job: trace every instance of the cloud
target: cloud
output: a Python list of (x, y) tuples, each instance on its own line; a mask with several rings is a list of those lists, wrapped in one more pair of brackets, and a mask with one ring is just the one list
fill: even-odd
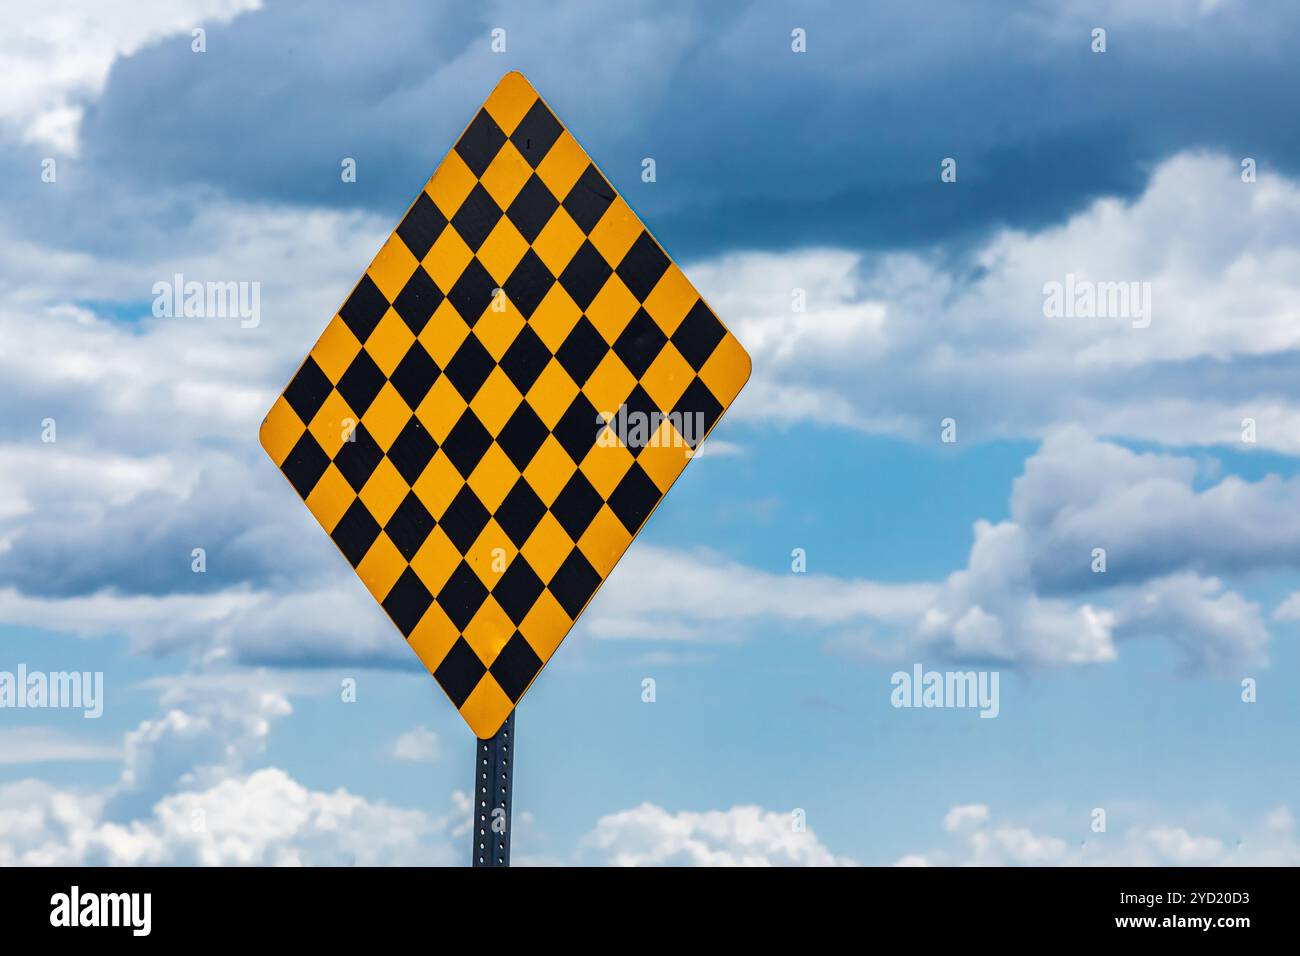
[(581, 842), (580, 857), (583, 862), (623, 866), (851, 866), (853, 861), (833, 855), (810, 830), (796, 831), (792, 814), (764, 810), (756, 806), (739, 806), (723, 811), (673, 813), (648, 802), (637, 807), (603, 816)]
[[(968, 814), (969, 807), (955, 807), (944, 817), (944, 830), (952, 835), (945, 847), (906, 854), (896, 861), (897, 866), (954, 865), (993, 866), (1225, 866), (1241, 865), (1293, 866), (1300, 862), (1300, 844), (1289, 808), (1278, 807), (1254, 822), (1238, 827), (1239, 839), (1195, 833), (1186, 827), (1158, 820), (1142, 820), (1115, 832), (1094, 833), (1084, 824), (1069, 836), (1041, 832), (1032, 827), (1000, 820), (987, 807), (979, 806), (980, 814)], [(959, 828), (948, 824), (958, 814), (964, 822)]]
[[(737, 417), (764, 424), (830, 424), (928, 442), (938, 441), (941, 420), (955, 418), (959, 443), (999, 437), (1042, 437), (1066, 425), (1078, 425), (1097, 435), (1155, 443), (1300, 451), (1300, 409), (1296, 371), (1300, 339), (1295, 303), (1300, 295), (1300, 185), (1277, 174), (1242, 184), (1237, 159), (1200, 153), (1170, 157), (1155, 168), (1144, 191), (1131, 202), (1101, 198), (1063, 223), (1033, 232), (1003, 230), (962, 256), (897, 252), (869, 255), (837, 248), (784, 254), (739, 252), (692, 269), (692, 277), (754, 355), (754, 377), (734, 409)], [(1081, 282), (1150, 283), (1150, 325), (1134, 328), (1137, 317), (1049, 318), (1044, 316), (1044, 285), (1073, 277)], [(806, 293), (807, 313), (792, 312), (794, 290)], [(1255, 421), (1255, 445), (1242, 442), (1244, 419)]]
[(117, 747), (88, 739), (85, 734), (73, 734), (48, 726), (9, 726), (0, 737), (0, 765), (17, 765), (72, 761), (103, 761), (120, 759), (122, 753)]
[(13, 0), (6, 8), (7, 27), (0, 41), (0, 58), (5, 64), (4, 83), (0, 84), (0, 123), (13, 127), (23, 141), (70, 153), (77, 150), (80, 125), (86, 105), (102, 95), (113, 65), (159, 39), (185, 34), (183, 42), (188, 51), (192, 26), (225, 23), (244, 12), (261, 8), (260, 0), (149, 0), (111, 11), (93, 0), (50, 3), (39, 0)]
[(987, 805), (979, 804), (953, 806), (945, 816), (943, 822), (944, 829), (949, 832), (956, 832), (969, 827), (980, 826), (988, 820), (990, 811)]
[(161, 698), (163, 712), (126, 734), (120, 779), (103, 793), (66, 791), (33, 779), (0, 786), (0, 865), (355, 865), (448, 864), (459, 861), (451, 842), (468, 827), (469, 803), (464, 794), (454, 794), (443, 816), (371, 801), (344, 790), (318, 791), (304, 786), (279, 767), (252, 767), (263, 752), (272, 723), (290, 713), (288, 699), (254, 680), (235, 681), (199, 680), (179, 681)]
[(425, 727), (421, 726), (402, 733), (393, 744), (393, 755), (396, 760), (421, 763), (434, 763), (439, 759), (441, 751), (439, 738), (435, 732)]

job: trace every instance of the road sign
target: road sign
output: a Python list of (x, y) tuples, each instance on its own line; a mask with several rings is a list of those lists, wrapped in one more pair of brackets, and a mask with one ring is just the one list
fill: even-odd
[(750, 373), (749, 357), (521, 73), (504, 76), (389, 237), (270, 411), (261, 428), (262, 445), (479, 738), (494, 736)]

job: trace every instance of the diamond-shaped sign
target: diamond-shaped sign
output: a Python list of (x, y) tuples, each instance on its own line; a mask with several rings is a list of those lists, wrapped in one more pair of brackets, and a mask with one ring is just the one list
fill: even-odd
[(479, 738), (495, 734), (750, 373), (749, 357), (521, 73), (504, 76), (366, 270), (263, 422), (260, 442)]

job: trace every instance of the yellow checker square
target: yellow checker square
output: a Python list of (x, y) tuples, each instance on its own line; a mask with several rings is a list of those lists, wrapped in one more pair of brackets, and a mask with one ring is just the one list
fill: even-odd
[(459, 153), (453, 149), (443, 161), (427, 185), (426, 191), (445, 217), (449, 218), (455, 214), (473, 189), (477, 180), (475, 176)]
[(305, 500), (308, 508), (327, 532), (331, 532), (356, 498), (356, 494), (335, 465), (331, 463)]
[(470, 329), (452, 304), (445, 299), (434, 312), (429, 321), (421, 331), (418, 337), (422, 346), (440, 369), (445, 369), (470, 333)]
[(560, 284), (556, 282), (550, 289), (528, 319), (530, 326), (551, 353), (557, 353), (582, 316), (582, 311), (565, 291)]
[(520, 632), (543, 661), (548, 661), (571, 627), (573, 622), (550, 592), (544, 590), (519, 626)]
[[(503, 287), (528, 249), (528, 244), (517, 228), (506, 217), (502, 217), (484, 241), (476, 254), (479, 261), (499, 287)], [(493, 302), (493, 307), (499, 307)]]
[(523, 401), (523, 397), (506, 372), (498, 365), (488, 374), (487, 378), (471, 402), (470, 407), (491, 435), (497, 435)]
[(359, 499), (370, 514), (381, 527), (386, 525), (410, 490), (406, 483), (389, 458), (383, 457), (358, 495)]
[[(441, 528), (435, 526), (432, 530), (410, 562), (411, 568), (426, 587), (435, 594), (441, 590), (459, 564), (461, 557), (460, 553)], [(430, 614), (437, 604), (430, 608)], [(441, 615), (446, 618), (445, 612)]]
[(674, 346), (670, 342), (665, 345), (641, 377), (640, 382), (651, 399), (662, 410), (672, 410), (694, 377), (694, 371)]
[(590, 237), (592, 244), (612, 266), (616, 266), (621, 262), (633, 243), (643, 231), (643, 227), (628, 205), (621, 197), (616, 197), (592, 231)]
[[(750, 358), (522, 74), (509, 73), (476, 113), (347, 296), (268, 413), (260, 431), (261, 444), (478, 738), (496, 735), (707, 434), (749, 377)], [(653, 437), (601, 425), (593, 412), (646, 414), (646, 397), (666, 417)]]
[(416, 410), (416, 416), (437, 442), (442, 443), (462, 416), (466, 407), (463, 399), (447, 376), (442, 375), (433, 384)]
[(687, 313), (698, 300), (699, 296), (679, 268), (674, 264), (670, 264), (644, 302), (645, 310), (668, 335), (674, 333)]
[(553, 515), (547, 511), (522, 547), (520, 552), (533, 570), (543, 582), (548, 582), (553, 578), (575, 544)]
[(407, 323), (390, 307), (366, 340), (365, 349), (385, 376), (391, 376), (399, 363), (406, 355), (415, 339), (414, 335)]
[(620, 406), (632, 392), (637, 380), (613, 351), (607, 353), (582, 387), (582, 391), (598, 412), (607, 416), (616, 416)]
[(615, 564), (630, 542), (632, 536), (608, 505), (603, 505), (577, 543), (584, 555), (599, 574), (604, 578), (612, 571)]
[(604, 500), (608, 500), (625, 476), (636, 459), (630, 451), (620, 443), (615, 432), (607, 425), (600, 433), (597, 443), (587, 454), (581, 464), (581, 471)]
[(526, 468), (523, 475), (529, 486), (547, 508), (552, 504), (570, 478), (573, 468), (572, 461), (568, 454), (553, 435), (548, 435)]
[(327, 455), (333, 458), (354, 430), (357, 420), (355, 414), (337, 391), (333, 390), (329, 394), (309, 425), (309, 431)]
[(337, 383), (361, 350), (361, 344), (342, 318), (336, 315), (329, 323), (310, 355), (331, 382)]
[(444, 514), (463, 484), (459, 473), (446, 455), (440, 451), (435, 453), (418, 477), (412, 489), (428, 511), (433, 517), (438, 518)]
[(502, 146), (481, 177), (481, 182), (488, 193), (502, 210), (509, 207), (532, 174), (531, 167), (518, 150), (510, 141), (506, 141)]
[(261, 444), (279, 468), (286, 461), (300, 439), (304, 426), (296, 413), (285, 398), (281, 396), (276, 401), (264, 420), (261, 430)]
[(517, 550), (507, 534), (494, 520), (490, 520), (468, 551), (465, 556), (465, 561), (475, 572), (486, 587), (491, 590), (495, 587), (517, 554)]
[(382, 602), (407, 566), (405, 559), (387, 535), (381, 532), (356, 568), (356, 572), (375, 599)]
[(615, 274), (609, 278), (596, 296), (586, 308), (585, 314), (607, 342), (614, 344), (640, 306), (635, 296)]
[(366, 429), (382, 449), (390, 449), (398, 436), (411, 420), (412, 411), (390, 381), (384, 384), (364, 416)]
[(493, 597), (489, 595), (464, 630), (463, 635), (465, 639), (483, 662), (490, 665), (513, 634), (515, 627), (506, 613)]
[(514, 133), (520, 122), (538, 99), (537, 93), (523, 76), (516, 72), (511, 72), (503, 78), (484, 104), (484, 108), (507, 136)]
[(559, 275), (583, 243), (586, 237), (582, 230), (561, 206), (555, 211), (532, 243), (533, 250), (553, 274)]
[(637, 462), (661, 491), (666, 492), (688, 462), (692, 454), (692, 449), (674, 426), (670, 415), (664, 419), (659, 428), (641, 450)]
[(400, 237), (395, 234), (390, 237), (368, 268), (367, 273), (388, 301), (392, 302), (397, 297), (413, 274), (418, 263), (417, 259)]
[(559, 361), (552, 358), (544, 368), (527, 395), (527, 402), (548, 429), (553, 429), (568, 409), (579, 391), (579, 387)]
[[(450, 291), (475, 255), (463, 238), (452, 229), (444, 229), (429, 249), (423, 261), (424, 269), (444, 293)], [(443, 303), (450, 309), (449, 303)]]
[(498, 509), (506, 496), (519, 479), (519, 471), (496, 443), (489, 446), (488, 450), (468, 478), (468, 484), (483, 505), (492, 513)]
[(514, 344), (523, 328), (526, 320), (515, 306), (509, 302), (508, 297), (503, 297), (500, 301), (506, 306), (499, 311), (495, 308), (489, 308), (475, 325), (474, 334), (484, 346), (495, 362), (500, 362), (510, 347)]

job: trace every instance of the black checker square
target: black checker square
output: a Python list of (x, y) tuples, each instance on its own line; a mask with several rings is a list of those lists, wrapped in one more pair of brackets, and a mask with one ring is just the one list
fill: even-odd
[(639, 464), (634, 462), (609, 497), (608, 502), (610, 508), (629, 532), (635, 534), (647, 518), (662, 496), (657, 486)]
[(358, 566), (380, 533), (381, 529), (378, 523), (359, 498), (354, 500), (337, 524), (331, 533), (331, 537), (354, 569)]
[(496, 283), (483, 265), (475, 257), (469, 263), (447, 294), (447, 298), (465, 323), (472, 328), (492, 302)]
[(616, 271), (620, 278), (638, 300), (643, 302), (657, 284), (670, 264), (668, 257), (648, 232), (643, 230), (619, 264)]
[(496, 364), (491, 355), (476, 336), (468, 334), (445, 369), (446, 376), (467, 404), (472, 400), (489, 376)]
[(589, 164), (563, 201), (564, 208), (584, 233), (590, 234), (612, 202), (615, 195), (612, 188), (593, 164)]
[(660, 353), (668, 340), (663, 330), (646, 312), (643, 307), (638, 309), (613, 345), (613, 350), (636, 378), (640, 379)]
[(503, 212), (480, 182), (475, 185), (452, 218), (451, 225), (464, 240), (472, 251), (477, 252), (502, 216)]
[(333, 385), (314, 359), (309, 355), (284, 391), (284, 398), (305, 425), (310, 423), (333, 389)]
[(338, 315), (363, 345), (388, 310), (389, 302), (368, 274), (364, 275), (340, 310)]
[(300, 497), (305, 500), (326, 470), (330, 462), (329, 457), (308, 430), (304, 432), (280, 467)]
[(559, 205), (558, 201), (540, 178), (534, 173), (525, 183), (506, 211), (507, 216), (526, 241), (530, 243), (534, 242), (552, 216)]
[[(648, 231), (524, 77), (510, 71), (474, 117), (392, 231), (386, 254), (374, 258), (261, 423), (261, 443), (350, 564), (374, 587), (378, 565), (393, 561), (380, 603), (480, 739), (495, 735), (609, 571), (604, 561), (626, 548), (690, 456), (654, 456), (644, 446), (656, 430), (639, 428), (639, 417), (681, 416), (683, 434), (694, 448), (745, 383), (749, 359)], [(623, 451), (597, 448), (605, 423), (594, 405), (606, 401), (628, 417), (631, 463)], [(503, 573), (475, 571), (494, 534), (515, 547)], [(346, 442), (329, 441), (330, 418), (349, 416), (357, 420)], [(671, 409), (658, 407), (649, 394), (688, 384)], [(444, 641), (418, 639), (439, 620), (453, 632)], [(514, 320), (488, 312), (501, 294)], [(497, 366), (514, 387), (497, 388)], [(492, 650), (478, 641), (495, 630)]]
[(438, 449), (437, 443), (419, 420), (413, 416), (403, 428), (387, 452), (387, 456), (406, 483), (413, 486)]
[(512, 702), (517, 703), (533, 679), (543, 666), (543, 662), (521, 634), (517, 630), (500, 652), (490, 668), (491, 674)]
[(516, 410), (503, 427), (496, 441), (518, 471), (524, 472), (550, 432), (529, 404), (523, 403)]
[(476, 177), (481, 177), (506, 141), (506, 136), (485, 108), (480, 110), (461, 136), (454, 149)]
[(363, 348), (345, 370), (336, 386), (339, 393), (358, 418), (364, 415), (385, 383), (386, 377), (370, 355)]
[[(716, 397), (704, 382), (697, 375), (677, 401), (673, 411), (682, 415), (683, 427), (691, 429), (692, 447), (696, 447), (717, 421), (724, 409)], [(686, 415), (692, 416), (688, 425)]]
[(580, 391), (552, 430), (552, 434), (576, 464), (580, 464), (597, 441), (606, 423), (584, 394)]
[(555, 357), (561, 366), (579, 386), (584, 385), (611, 348), (588, 318), (584, 314), (578, 320), (556, 353)]
[(433, 596), (414, 571), (407, 566), (382, 602), (382, 606), (405, 637), (409, 637), (433, 601)]
[(727, 332), (716, 316), (701, 299), (696, 301), (671, 336), (672, 343), (697, 373), (701, 370)]
[(493, 515), (494, 520), (505, 532), (516, 548), (522, 548), (546, 513), (547, 509), (545, 504), (522, 476), (506, 496)]
[(601, 582), (599, 574), (576, 546), (558, 569), (548, 585), (548, 589), (552, 594), (570, 619), (576, 619)]
[(604, 502), (600, 495), (581, 471), (576, 471), (557, 496), (550, 508), (552, 514), (572, 540), (576, 543), (596, 516)]
[(491, 593), (513, 623), (518, 627), (527, 615), (546, 586), (522, 555), (517, 555), (492, 589)]
[(422, 190), (397, 229), (397, 234), (417, 260), (422, 260), (447, 225), (447, 220), (426, 192)]
[(487, 509), (469, 487), (465, 485), (448, 506), (445, 512), (438, 520), (439, 526), (462, 555), (467, 554), (476, 539), (486, 526), (491, 517)]
[(580, 308), (585, 310), (596, 297), (613, 271), (604, 258), (589, 240), (585, 240), (558, 277), (560, 284)]
[(487, 670), (472, 648), (463, 638), (458, 638), (441, 663), (434, 672), (434, 677), (456, 707), (460, 708), (478, 684)]
[(529, 248), (506, 280), (503, 289), (509, 300), (526, 319), (531, 318), (537, 307), (550, 290), (555, 281), (554, 277), (533, 249)]
[(418, 335), (443, 299), (443, 294), (422, 266), (417, 265), (416, 269), (394, 301), (393, 308), (414, 334)]
[(535, 101), (509, 138), (515, 147), (534, 169), (541, 163), (563, 131), (563, 127), (540, 98)]
[(466, 410), (441, 444), (442, 450), (463, 478), (467, 480), (492, 443), (492, 436), (471, 409)]
[(468, 564), (462, 560), (439, 592), (436, 599), (439, 605), (459, 631), (463, 632), (488, 596), (488, 590)]
[[(656, 422), (662, 411), (638, 382), (623, 403), (629, 421), (644, 421), (650, 423)], [(626, 438), (626, 446), (636, 457), (654, 435), (656, 429), (646, 428), (643, 440), (639, 429), (629, 429)]]
[(359, 422), (352, 430), (349, 440), (345, 440), (334, 457), (334, 463), (345, 479), (355, 492), (359, 493), (366, 483), (384, 455), (384, 450), (380, 447), (363, 422)]
[(417, 339), (409, 348), (394, 370), (389, 379), (397, 392), (412, 410), (418, 407), (441, 373), (436, 363)]
[(517, 336), (498, 363), (509, 379), (522, 394), (526, 395), (543, 371), (552, 356), (549, 350), (531, 326), (524, 325)]
[(385, 533), (408, 562), (412, 560), (435, 526), (435, 521), (414, 491), (408, 493), (384, 527)]

